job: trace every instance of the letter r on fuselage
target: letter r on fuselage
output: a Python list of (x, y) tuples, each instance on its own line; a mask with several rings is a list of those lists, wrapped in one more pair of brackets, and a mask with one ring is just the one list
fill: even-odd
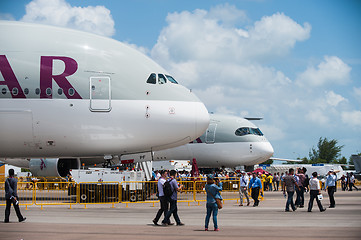
[[(46, 89), (52, 89), (52, 80), (54, 79), (60, 88), (62, 88), (64, 93), (68, 99), (82, 99), (78, 92), (77, 92), (69, 82), (66, 77), (73, 75), (77, 71), (78, 67), (77, 62), (73, 59), (68, 57), (52, 56), (42, 56), (40, 66), (40, 85), (41, 93), (40, 98), (52, 98), (52, 92), (48, 93)], [(53, 60), (59, 60), (64, 62), (65, 66), (64, 72), (59, 75), (53, 75)]]

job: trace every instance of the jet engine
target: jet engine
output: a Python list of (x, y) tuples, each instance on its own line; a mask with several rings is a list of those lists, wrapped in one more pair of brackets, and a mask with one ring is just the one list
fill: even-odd
[(31, 159), (29, 163), (29, 168), (31, 172), (34, 176), (51, 177), (64, 177), (68, 174), (70, 169), (79, 169), (81, 164), (80, 159), (76, 158), (42, 158), (38, 159)]

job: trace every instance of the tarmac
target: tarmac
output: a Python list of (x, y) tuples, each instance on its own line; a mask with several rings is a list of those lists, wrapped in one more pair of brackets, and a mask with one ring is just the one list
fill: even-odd
[[(152, 223), (159, 206), (148, 203), (131, 203), (127, 208), (125, 204), (106, 205), (87, 205), (87, 209), (82, 205), (73, 205), (71, 210), (68, 205), (52, 206), (44, 206), (43, 210), (38, 206), (21, 207), (21, 211), (27, 220), (21, 223), (17, 222), (15, 211), (11, 209), (10, 223), (0, 223), (0, 239), (46, 240), (97, 239), (175, 239), (195, 239), (199, 240), (206, 239), (292, 239), (361, 239), (361, 191), (344, 192), (339, 189), (335, 194), (336, 208), (328, 209), (324, 212), (319, 212), (315, 201), (312, 212), (307, 212), (307, 206), (310, 194), (305, 194), (305, 208), (298, 209), (294, 212), (284, 212), (286, 200), (280, 192), (265, 192), (265, 200), (257, 207), (247, 206), (239, 207), (236, 201), (225, 201), (224, 206), (219, 212), (218, 216), (219, 232), (213, 231), (213, 224), (211, 219), (208, 232), (204, 231), (205, 203), (201, 202), (200, 206), (195, 203), (178, 203), (178, 213), (185, 226), (156, 226)], [(326, 192), (322, 192), (325, 198), (321, 201), (324, 207), (329, 207), (329, 200)], [(5, 207), (0, 205), (0, 212), (4, 213)]]

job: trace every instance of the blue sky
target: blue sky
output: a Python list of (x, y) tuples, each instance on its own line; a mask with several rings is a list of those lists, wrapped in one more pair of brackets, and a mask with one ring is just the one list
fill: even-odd
[(352, 154), (361, 152), (361, 29), (361, 1), (323, 0), (316, 1), (308, 0), (299, 1), (251, 0), (238, 1), (204, 0), (196, 1), (136, 0), (128, 1), (106, 0), (99, 1), (93, 0), (82, 1), (78, 0), (22, 0), (12, 1), (0, 0), (0, 19), (43, 23), (78, 29), (104, 35), (129, 44), (148, 55), (175, 76), (179, 82), (192, 89), (206, 105), (209, 111), (245, 117), (265, 117), (262, 121), (256, 123), (263, 131), (271, 142), (275, 150), (275, 157), (294, 158), (307, 156), (310, 149), (317, 144), (320, 137), (338, 140), (343, 146), (342, 155), (348, 158)]

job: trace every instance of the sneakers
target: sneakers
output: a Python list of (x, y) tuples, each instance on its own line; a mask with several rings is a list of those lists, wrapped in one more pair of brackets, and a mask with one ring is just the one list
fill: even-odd
[(205, 228), (205, 231), (208, 231), (208, 228)]
[(181, 222), (176, 224), (178, 225), (176, 226), (184, 226), (185, 224)]
[(326, 208), (323, 208), (323, 209), (319, 211), (322, 212), (326, 211)]
[(159, 226), (159, 225), (155, 219), (154, 219), (151, 221), (155, 224), (153, 225)]
[(219, 228), (215, 228), (214, 231), (219, 231)]
[(26, 220), (26, 217), (22, 218), (24, 219), (19, 220), (19, 222), (22, 222)]

